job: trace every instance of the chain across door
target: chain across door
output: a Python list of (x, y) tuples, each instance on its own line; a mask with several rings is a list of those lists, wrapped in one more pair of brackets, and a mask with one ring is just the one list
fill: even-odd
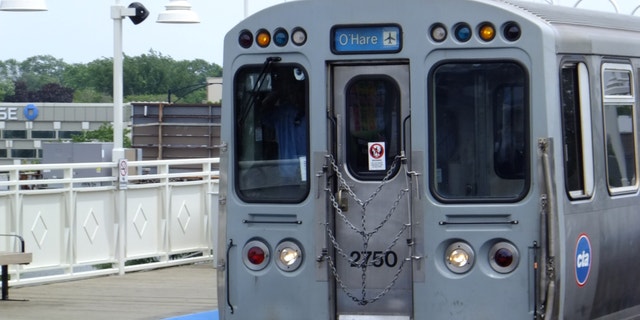
[(412, 274), (410, 258), (410, 231), (411, 219), (409, 209), (409, 179), (406, 175), (409, 150), (405, 150), (404, 128), (409, 115), (409, 70), (407, 64), (367, 65), (332, 66), (333, 115), (337, 126), (331, 136), (332, 152), (326, 160), (332, 174), (332, 187), (328, 191), (329, 205), (333, 210), (333, 223), (328, 224), (326, 230), (333, 254), (327, 259), (335, 284), (337, 317), (349, 315), (391, 315), (409, 318), (412, 313)]

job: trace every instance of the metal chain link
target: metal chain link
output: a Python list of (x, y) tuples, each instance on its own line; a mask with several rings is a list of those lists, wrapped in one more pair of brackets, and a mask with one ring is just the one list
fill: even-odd
[[(376, 189), (367, 200), (363, 201), (358, 197), (345, 180), (332, 154), (325, 155), (338, 180), (338, 187), (348, 192), (349, 196), (357, 202), (361, 209), (361, 228), (356, 227), (344, 214), (331, 189), (326, 187), (325, 191), (329, 193), (329, 199), (337, 214), (348, 227), (350, 229), (361, 236), (363, 241), (363, 251), (366, 253), (371, 237), (375, 234), (389, 221), (405, 194), (409, 192), (409, 187), (401, 189), (391, 207), (380, 223), (369, 232), (367, 232), (366, 223), (366, 208), (377, 196), (388, 182), (394, 171), (398, 163), (402, 162), (407, 172), (406, 164), (404, 155), (396, 156), (385, 176)], [(362, 270), (361, 297), (357, 297), (350, 293), (346, 285), (338, 273), (335, 263), (331, 256), (327, 255), (325, 257), (329, 264), (332, 273), (338, 284), (348, 297), (358, 304), (363, 305), (369, 304), (378, 300), (388, 293), (397, 281), (406, 261), (411, 261), (410, 257), (403, 259), (395, 273), (390, 283), (372, 299), (366, 299), (367, 267), (380, 263), (382, 256), (377, 258), (372, 261), (363, 261), (359, 263), (349, 257), (340, 246), (327, 222), (325, 226), (327, 234), (338, 255), (343, 257), (349, 264)], [(408, 223), (402, 226), (394, 238), (383, 252), (386, 255), (397, 243), (410, 224)]]

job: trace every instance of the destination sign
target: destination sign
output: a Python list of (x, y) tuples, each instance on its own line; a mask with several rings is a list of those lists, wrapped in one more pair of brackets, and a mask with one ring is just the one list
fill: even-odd
[(332, 51), (339, 54), (354, 53), (390, 53), (399, 52), (402, 46), (401, 29), (399, 25), (367, 25), (365, 26), (337, 26), (332, 29)]

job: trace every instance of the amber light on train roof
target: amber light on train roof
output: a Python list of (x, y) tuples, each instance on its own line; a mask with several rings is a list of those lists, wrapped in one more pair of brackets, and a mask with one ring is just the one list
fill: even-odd
[(263, 48), (268, 46), (271, 42), (271, 36), (269, 32), (265, 29), (260, 29), (262, 30), (259, 30), (256, 36), (256, 42), (258, 46), (263, 47)]
[(496, 34), (496, 31), (494, 27), (491, 23), (485, 22), (480, 25), (478, 31), (479, 37), (483, 40), (488, 42), (494, 39)]

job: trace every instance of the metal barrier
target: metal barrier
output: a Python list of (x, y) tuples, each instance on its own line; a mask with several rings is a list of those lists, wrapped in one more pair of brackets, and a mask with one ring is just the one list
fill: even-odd
[[(31, 265), (17, 265), (10, 268), (11, 286), (51, 282), (162, 267), (215, 259), (215, 238), (212, 230), (217, 230), (218, 158), (201, 159), (138, 161), (128, 162), (128, 175), (119, 176), (117, 162), (17, 165), (0, 166), (0, 234), (20, 234), (25, 240), (27, 252), (34, 253)], [(0, 238), (0, 251), (15, 251), (19, 244), (13, 237)], [(104, 170), (114, 171), (114, 175), (104, 175)], [(89, 177), (88, 172), (96, 172), (95, 177)]]

